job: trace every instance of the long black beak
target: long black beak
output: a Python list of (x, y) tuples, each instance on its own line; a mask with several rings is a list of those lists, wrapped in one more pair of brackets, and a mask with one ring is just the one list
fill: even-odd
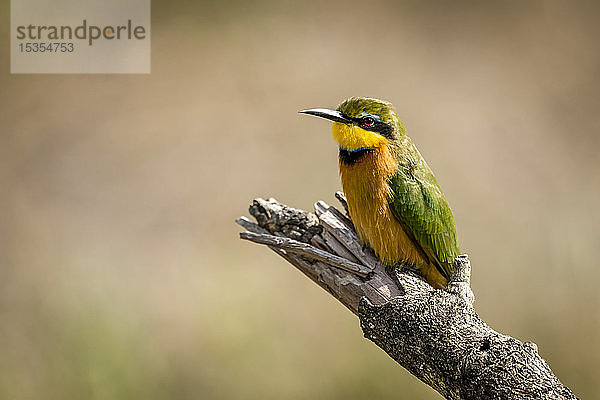
[(302, 110), (298, 112), (301, 113), (315, 116), (327, 119), (335, 122), (339, 122), (347, 124), (351, 123), (353, 121), (343, 116), (339, 111), (335, 110), (320, 108), (316, 108), (312, 109)]

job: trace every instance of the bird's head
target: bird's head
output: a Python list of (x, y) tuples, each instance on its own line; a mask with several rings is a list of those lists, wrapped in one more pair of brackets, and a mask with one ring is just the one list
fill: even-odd
[(336, 110), (318, 108), (299, 111), (303, 113), (320, 117), (333, 121), (333, 136), (341, 149), (352, 151), (363, 149), (370, 149), (395, 142), (397, 138), (405, 134), (405, 129), (395, 112), (392, 104), (386, 101), (371, 98), (353, 97), (339, 104)]

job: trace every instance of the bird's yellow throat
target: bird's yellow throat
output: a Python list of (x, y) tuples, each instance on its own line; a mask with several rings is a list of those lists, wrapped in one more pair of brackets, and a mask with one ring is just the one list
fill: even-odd
[(332, 131), (333, 137), (341, 148), (347, 150), (356, 150), (362, 148), (373, 148), (378, 147), (386, 142), (385, 138), (377, 133), (365, 130), (355, 125), (350, 125), (338, 122), (334, 122), (332, 126)]

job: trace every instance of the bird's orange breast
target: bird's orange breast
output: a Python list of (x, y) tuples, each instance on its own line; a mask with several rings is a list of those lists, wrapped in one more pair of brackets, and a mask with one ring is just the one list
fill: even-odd
[(354, 164), (350, 165), (340, 162), (340, 172), (343, 189), (347, 197), (349, 213), (361, 240), (370, 246), (384, 263), (391, 265), (399, 262), (410, 263), (420, 267), (428, 263), (407, 235), (398, 221), (392, 213), (388, 202), (393, 193), (388, 184), (388, 180), (396, 171), (398, 165), (393, 150), (385, 144), (375, 148)]

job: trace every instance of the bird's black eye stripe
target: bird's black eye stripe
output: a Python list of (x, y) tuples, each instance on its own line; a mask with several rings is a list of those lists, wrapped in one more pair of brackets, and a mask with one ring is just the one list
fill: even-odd
[(362, 128), (366, 130), (376, 132), (389, 139), (392, 140), (394, 139), (393, 130), (392, 126), (381, 121), (373, 117), (367, 115), (367, 116), (360, 118), (355, 118), (344, 115), (344, 118), (350, 120)]
[(393, 132), (393, 128), (390, 125), (384, 124), (383, 128), (379, 131), (378, 131), (380, 134), (388, 139), (393, 140), (394, 138)]

